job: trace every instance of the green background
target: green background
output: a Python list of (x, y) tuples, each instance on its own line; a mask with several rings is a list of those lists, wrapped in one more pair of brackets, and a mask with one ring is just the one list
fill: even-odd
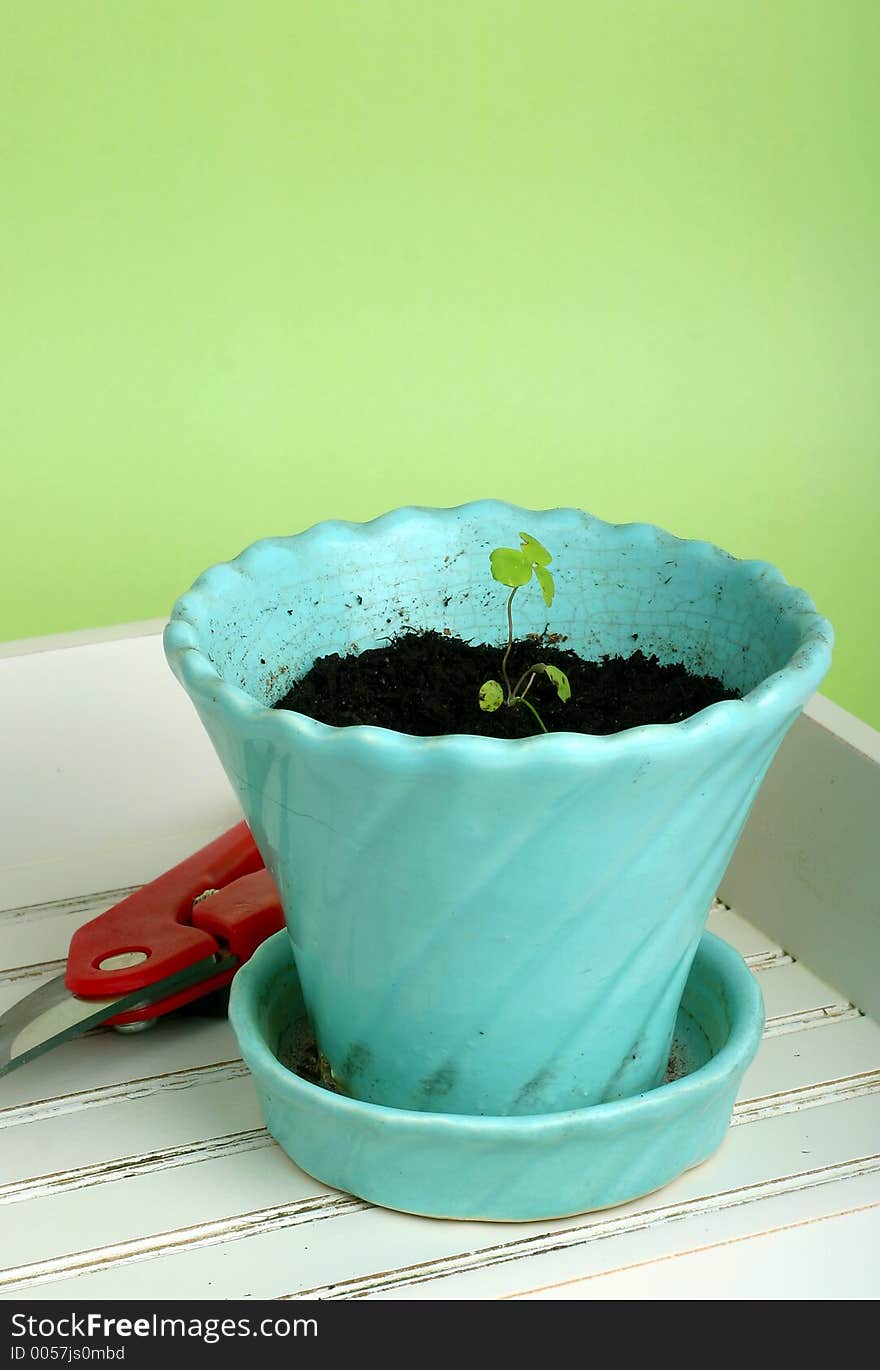
[(839, 643), (827, 693), (879, 725), (877, 595), (880, 178), (877, 158), (880, 7), (875, 0), (641, 0), (285, 0), (6, 0), (0, 61), (3, 519), (0, 636), (11, 638), (161, 615), (201, 569), (262, 535), (295, 531), (322, 517), (368, 518), (400, 503), (450, 504), (489, 494), (536, 506), (575, 504), (614, 520), (647, 520), (778, 564), (834, 621)]

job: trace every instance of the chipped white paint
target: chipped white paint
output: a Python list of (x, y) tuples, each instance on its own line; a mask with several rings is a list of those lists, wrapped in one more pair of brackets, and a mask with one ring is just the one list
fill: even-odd
[(46, 980), (58, 975), (64, 971), (66, 964), (64, 959), (40, 962), (18, 967), (12, 967), (6, 970), (0, 970), (0, 986), (21, 984), (21, 990), (12, 992), (9, 1001), (13, 1002), (22, 995), (31, 992)]
[(7, 1268), (0, 1277), (0, 1290), (7, 1294), (16, 1293), (29, 1286), (46, 1282), (60, 1275), (80, 1275), (99, 1271), (109, 1264), (125, 1265), (169, 1254), (183, 1248), (196, 1250), (269, 1232), (334, 1217), (339, 1213), (365, 1209), (368, 1205), (347, 1196), (313, 1198), (279, 1206), (275, 1208), (200, 1224), (151, 1237), (136, 1239), (111, 1247), (81, 1252), (74, 1257), (37, 1261), (25, 1266)]
[[(793, 964), (793, 956), (778, 949), (744, 956), (745, 961), (753, 971), (757, 972), (770, 969), (776, 969), (786, 965)], [(716, 921), (710, 916), (709, 928), (719, 935), (724, 936), (718, 930)]]
[(831, 1081), (778, 1092), (761, 1098), (739, 1101), (735, 1106), (730, 1126), (787, 1113), (795, 1112), (865, 1095), (874, 1095), (880, 1092), (880, 1068)]
[(782, 1015), (767, 1019), (764, 1036), (776, 1036), (814, 1026), (820, 1026), (831, 1022), (860, 1017), (862, 1011), (847, 1003), (830, 1005)]
[(260, 1149), (272, 1144), (272, 1139), (263, 1127), (242, 1132), (127, 1157), (120, 1160), (81, 1166), (53, 1174), (48, 1174), (0, 1185), (0, 1205), (47, 1197), (63, 1192), (132, 1179), (150, 1173), (211, 1160), (221, 1156)]
[(62, 1116), (85, 1109), (102, 1108), (120, 1102), (128, 1102), (153, 1095), (161, 1091), (175, 1091), (212, 1083), (218, 1079), (229, 1080), (245, 1075), (248, 1067), (240, 1060), (196, 1067), (189, 1070), (171, 1070), (161, 1075), (125, 1081), (90, 1090), (86, 1089), (29, 1103), (10, 1106), (0, 1111), (0, 1129)]

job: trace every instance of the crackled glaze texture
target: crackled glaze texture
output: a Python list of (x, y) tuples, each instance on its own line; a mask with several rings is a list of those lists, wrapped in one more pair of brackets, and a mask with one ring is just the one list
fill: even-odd
[(760, 989), (739, 954), (709, 933), (703, 935), (686, 986), (675, 1030), (678, 1076), (670, 1083), (633, 1098), (550, 1115), (508, 1118), (467, 1117), (397, 1110), (343, 1098), (307, 1082), (282, 1065), (291, 1017), (302, 1013), (302, 997), (286, 938), (280, 933), (262, 945), (234, 981), (229, 1013), (245, 1060), (252, 1071), (269, 1132), (301, 1167), (324, 1182), (385, 1206), (431, 1216), (512, 1221), (546, 1219), (622, 1203), (652, 1191), (712, 1154), (723, 1139), (742, 1077), (759, 1044), (764, 1018)]
[[(528, 511), (490, 500), (449, 510), (402, 509), (367, 524), (323, 523), (299, 535), (256, 543), (233, 562), (212, 568), (178, 601), (165, 634), (168, 659), (196, 705), (281, 892), (300, 980), (319, 1041), (340, 1085), (360, 1099), (416, 1110), (497, 1115), (547, 1113), (637, 1094), (656, 1085), (665, 1069), (676, 1013), (710, 904), (758, 788), (779, 743), (829, 667), (832, 633), (805, 594), (765, 563), (739, 561), (709, 544), (683, 541), (649, 525), (609, 525), (577, 510)], [(586, 657), (640, 648), (717, 675), (746, 693), (743, 700), (718, 703), (680, 724), (644, 726), (603, 738), (561, 732), (517, 741), (457, 736), (421, 738), (370, 727), (336, 728), (269, 707), (319, 654), (372, 647), (402, 626), (443, 627), (479, 641), (502, 640), (504, 591), (488, 577), (488, 551), (514, 542), (525, 528), (553, 551), (557, 596), (549, 615), (537, 591), (517, 597), (518, 632), (553, 627)]]

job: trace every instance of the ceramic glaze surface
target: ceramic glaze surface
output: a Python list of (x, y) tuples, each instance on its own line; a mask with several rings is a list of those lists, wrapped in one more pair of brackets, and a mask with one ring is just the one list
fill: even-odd
[[(302, 989), (322, 1049), (342, 1087), (359, 1099), (422, 1111), (502, 1115), (548, 1113), (626, 1097), (655, 1087), (665, 1070), (676, 1014), (711, 902), (764, 774), (782, 738), (828, 669), (832, 634), (808, 597), (765, 563), (739, 561), (706, 543), (686, 542), (647, 525), (609, 525), (578, 510), (530, 511), (491, 501), (448, 510), (403, 509), (368, 524), (325, 523), (299, 535), (257, 543), (231, 563), (212, 568), (177, 602), (165, 637), (169, 661), (198, 709), (281, 893)], [(446, 628), (482, 642), (502, 641), (505, 591), (488, 576), (488, 552), (497, 545), (513, 545), (524, 528), (551, 549), (557, 594), (550, 612), (534, 589), (516, 597), (518, 635), (550, 627), (585, 657), (641, 649), (719, 676), (747, 697), (717, 704), (680, 724), (639, 727), (606, 738), (562, 732), (515, 741), (459, 736), (420, 738), (371, 727), (335, 728), (270, 707), (319, 655), (374, 646), (403, 626)]]
[(382, 1205), (430, 1216), (518, 1221), (557, 1217), (625, 1202), (654, 1190), (712, 1154), (723, 1138), (742, 1077), (758, 1046), (764, 1019), (760, 988), (739, 955), (719, 938), (705, 933), (688, 978), (675, 1032), (680, 1077), (634, 1098), (543, 1116), (499, 1118), (408, 1112), (342, 1098), (302, 1079), (280, 1063), (291, 1022), (304, 1008), (288, 940), (281, 932), (262, 945), (234, 979), (229, 1013), (244, 1057), (252, 1071), (269, 1131), (296, 1162), (321, 1181)]

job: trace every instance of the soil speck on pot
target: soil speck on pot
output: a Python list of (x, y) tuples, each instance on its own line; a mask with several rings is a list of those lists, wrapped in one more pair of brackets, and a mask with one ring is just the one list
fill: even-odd
[(423, 1081), (422, 1087), (423, 1091), (427, 1096), (442, 1097), (449, 1093), (455, 1084), (457, 1071), (452, 1064), (447, 1063), (439, 1068), (430, 1076)]
[(665, 1074), (665, 1082), (669, 1083), (681, 1078), (688, 1073), (688, 1063), (682, 1048), (678, 1043), (674, 1043)]
[[(479, 688), (486, 679), (499, 678), (503, 647), (471, 644), (455, 636), (429, 630), (402, 633), (383, 646), (344, 656), (333, 654), (320, 658), (274, 707), (296, 711), (334, 726), (372, 725), (420, 736), (464, 734), (513, 738), (531, 736), (538, 730), (533, 716), (524, 706), (500, 708), (489, 714), (478, 707)], [(561, 668), (570, 679), (572, 696), (563, 703), (546, 682), (536, 681), (530, 694), (548, 730), (608, 734), (644, 724), (676, 723), (717, 702), (741, 697), (715, 677), (693, 673), (680, 663), (666, 665), (637, 649), (629, 656), (586, 661), (571, 650), (560, 647), (558, 634), (547, 634), (542, 641), (515, 641), (508, 670), (512, 681), (535, 660)]]

